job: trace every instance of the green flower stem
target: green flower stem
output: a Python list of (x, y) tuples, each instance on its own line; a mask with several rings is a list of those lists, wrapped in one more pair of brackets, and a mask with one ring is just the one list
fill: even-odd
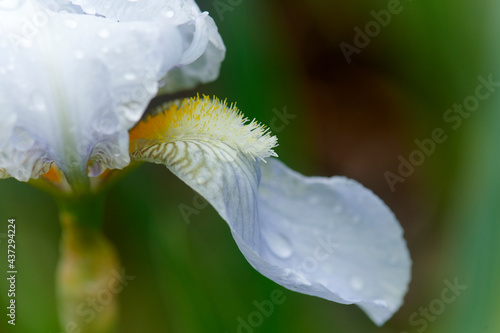
[(62, 328), (64, 332), (97, 333), (109, 333), (115, 331), (118, 317), (118, 306), (116, 280), (121, 270), (117, 253), (113, 246), (100, 231), (103, 203), (102, 196), (90, 196), (67, 198), (59, 200), (62, 237), (60, 247), (61, 254), (57, 274), (57, 287), (59, 306), (59, 315)]
[(86, 172), (82, 172), (81, 170), (73, 171), (75, 170), (70, 170), (70, 172), (66, 175), (68, 183), (70, 184), (73, 192), (77, 194), (82, 194), (84, 195), (89, 192), (90, 188), (90, 182), (88, 177), (87, 176)]

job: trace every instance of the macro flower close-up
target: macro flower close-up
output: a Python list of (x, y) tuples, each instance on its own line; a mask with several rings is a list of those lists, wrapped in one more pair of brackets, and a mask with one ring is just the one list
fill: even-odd
[[(428, 303), (432, 317), (418, 307), (418, 294), (429, 281), (423, 274), (440, 260), (432, 257), (432, 246), (425, 250), (417, 240), (431, 240), (430, 221), (444, 211), (444, 190), (431, 191), (413, 184), (409, 177), (447, 140), (450, 132), (435, 125), (429, 136), (412, 140), (418, 148), (403, 156), (396, 152), (405, 140), (398, 133), (411, 133), (401, 110), (416, 108), (422, 102), (385, 76), (370, 67), (376, 59), (367, 46), (404, 11), (400, 2), (390, 0), (387, 9), (369, 11), (374, 19), (366, 24), (364, 32), (355, 26), (353, 46), (342, 41), (334, 53), (330, 44), (347, 36), (344, 27), (358, 10), (345, 4), (346, 17), (319, 0), (301, 9), (297, 4), (234, 1), (154, 0), (0, 0), (0, 207), (1, 219), (0, 242), (7, 279), (2, 283), (3, 320), (0, 327), (8, 332), (292, 332), (382, 332), (423, 331), (468, 288), (460, 277), (446, 276), (441, 297)], [(476, 103), (490, 97), (498, 85), (491, 75), (478, 76)], [(444, 123), (457, 122), (450, 112), (443, 115)], [(432, 183), (433, 176), (419, 175), (422, 184)], [(477, 95), (480, 88), (491, 93)]]

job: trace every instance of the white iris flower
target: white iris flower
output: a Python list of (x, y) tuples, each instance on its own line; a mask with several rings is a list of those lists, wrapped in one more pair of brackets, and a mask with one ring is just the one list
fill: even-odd
[(393, 315), (401, 305), (409, 283), (411, 262), (401, 228), (391, 211), (376, 195), (355, 181), (340, 177), (303, 177), (272, 157), (278, 140), (256, 121), (249, 122), (236, 108), (207, 97), (171, 102), (145, 118), (143, 113), (151, 99), (160, 92), (172, 92), (216, 79), (226, 50), (213, 20), (191, 0), (154, 1), (44, 0), (2, 1), (0, 18), (0, 178), (13, 177), (21, 181), (39, 177), (51, 181), (62, 190), (75, 193), (87, 191), (110, 170), (124, 168), (133, 160), (163, 164), (172, 172), (207, 199), (228, 224), (238, 246), (251, 265), (262, 274), (289, 289), (341, 303), (359, 305), (377, 325), (381, 325)]

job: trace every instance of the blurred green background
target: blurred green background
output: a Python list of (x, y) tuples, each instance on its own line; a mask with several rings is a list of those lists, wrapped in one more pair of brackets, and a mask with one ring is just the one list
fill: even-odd
[[(274, 128), (280, 143), (277, 152), (288, 165), (306, 175), (343, 175), (356, 179), (371, 189), (390, 206), (403, 226), (414, 263), (410, 290), (400, 311), (383, 328), (377, 328), (356, 306), (345, 306), (286, 290), (254, 271), (239, 252), (225, 223), (210, 206), (200, 209), (186, 221), (178, 209), (181, 204), (196, 208), (196, 194), (162, 166), (145, 164), (128, 175), (108, 193), (105, 211), (105, 233), (116, 245), (127, 274), (136, 276), (120, 295), (121, 309), (120, 332), (237, 332), (238, 317), (246, 318), (257, 309), (252, 302), (267, 300), (275, 289), (283, 291), (286, 301), (253, 332), (455, 332), (500, 332), (500, 240), (500, 155), (498, 151), (500, 136), (500, 92), (494, 93), (455, 130), (442, 119), (446, 111), (475, 93), (479, 76), (500, 81), (499, 4), (492, 1), (411, 0), (401, 1), (402, 12), (392, 15), (390, 23), (371, 38), (369, 44), (346, 61), (339, 44), (345, 42), (354, 45), (355, 27), (362, 29), (375, 18), (369, 12), (387, 9), (388, 1), (362, 1), (208, 0), (198, 2), (201, 8), (211, 13), (227, 46), (227, 54), (219, 80), (185, 94), (205, 93), (235, 102), (248, 117), (270, 125), (278, 110), (294, 116), (283, 126)], [(17, 326), (7, 328), (5, 314), (0, 321), (0, 332), (64, 332), (57, 324), (54, 284), (60, 234), (57, 207), (49, 195), (16, 180), (3, 180), (0, 186), (1, 253), (6, 253), (7, 218), (17, 219)], [(407, 158), (417, 147), (413, 141), (429, 138), (435, 128), (442, 128), (448, 137), (413, 173), (391, 191), (384, 176), (385, 171), (397, 173), (399, 155)], [(419, 311), (440, 300), (446, 281), (455, 281), (468, 287), (452, 302), (423, 322)], [(0, 306), (5, 310), (7, 283), (3, 278), (0, 283)], [(1, 259), (0, 270), (6, 271), (6, 260)]]

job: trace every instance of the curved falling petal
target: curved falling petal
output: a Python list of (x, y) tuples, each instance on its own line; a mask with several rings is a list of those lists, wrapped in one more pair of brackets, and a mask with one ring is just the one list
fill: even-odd
[(345, 304), (359, 304), (376, 324), (382, 324), (401, 306), (410, 276), (410, 261), (401, 228), (392, 213), (378, 197), (354, 181), (340, 177), (328, 178), (308, 178), (295, 173), (274, 159), (264, 165), (260, 187), (260, 160), (274, 154), (272, 150), (276, 143), (261, 127), (255, 127), (255, 121), (245, 126), (242, 118), (226, 124), (223, 120), (233, 113), (218, 102), (210, 103), (205, 99), (204, 103), (192, 100), (139, 124), (131, 133), (131, 152), (133, 158), (163, 164), (176, 175), (208, 200), (228, 224), (239, 248), (253, 267), (265, 276), (290, 289)]
[[(411, 260), (403, 236), (403, 230), (388, 207), (372, 192), (353, 180), (342, 177), (325, 178), (321, 177), (305, 177), (291, 170), (279, 161), (273, 159), (262, 167), (262, 177), (259, 191), (260, 229), (265, 241), (252, 250), (260, 255), (253, 265), (258, 269), (265, 266), (264, 261), (275, 266), (270, 268), (275, 281), (293, 290), (321, 297), (342, 303), (353, 303), (359, 305), (375, 323), (381, 325), (395, 313), (401, 305), (410, 279)], [(280, 267), (280, 271), (276, 273), (276, 267)], [(270, 273), (260, 271), (265, 275)]]

